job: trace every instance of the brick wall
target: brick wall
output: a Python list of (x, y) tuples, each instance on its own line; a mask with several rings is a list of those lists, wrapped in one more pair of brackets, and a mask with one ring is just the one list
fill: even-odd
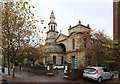
[(113, 2), (113, 38), (114, 40), (119, 39), (120, 39), (120, 1), (118, 2)]
[(73, 81), (78, 80), (84, 78), (82, 77), (83, 75), (84, 69), (71, 69), (69, 70), (68, 79), (73, 80)]
[(47, 71), (47, 68), (45, 67), (22, 67), (22, 70), (25, 71), (32, 73), (44, 75), (46, 75)]

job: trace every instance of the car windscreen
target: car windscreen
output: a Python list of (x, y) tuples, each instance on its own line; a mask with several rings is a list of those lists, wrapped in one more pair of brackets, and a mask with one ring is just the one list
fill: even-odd
[(97, 70), (93, 68), (86, 68), (85, 71), (89, 72), (93, 72)]

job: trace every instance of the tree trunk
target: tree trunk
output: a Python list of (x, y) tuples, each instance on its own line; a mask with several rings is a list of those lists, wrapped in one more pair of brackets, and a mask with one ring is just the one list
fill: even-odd
[(4, 57), (3, 65), (2, 70), (3, 73), (5, 73), (5, 53), (2, 53)]
[(16, 54), (16, 52), (15, 52), (13, 47), (13, 78), (15, 78), (15, 61), (16, 59), (15, 60)]
[(11, 77), (15, 78), (15, 62), (13, 65), (13, 76)]
[(8, 75), (10, 75), (10, 66), (9, 55), (9, 48), (8, 51), (8, 60), (7, 58), (8, 62)]
[[(7, 51), (8, 63), (8, 75), (10, 75), (10, 62), (9, 57), (10, 53), (9, 49), (10, 51), (10, 41), (9, 43), (10, 39), (10, 30), (8, 24), (9, 26), (9, 21), (8, 23), (9, 18), (8, 17), (4, 18), (6, 19), (6, 22), (7, 34), (8, 32), (7, 37), (8, 35), (7, 40), (7, 47), (8, 45), (7, 49), (8, 53)], [(8, 15), (8, 10), (9, 12), (8, 8), (6, 11), (6, 15)], [(8, 4), (7, 3), (7, 5), (8, 5)]]
[(36, 61), (33, 61), (33, 67), (35, 62)]

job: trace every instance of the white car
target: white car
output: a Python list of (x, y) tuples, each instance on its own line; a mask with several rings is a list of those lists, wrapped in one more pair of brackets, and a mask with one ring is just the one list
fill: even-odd
[(59, 69), (63, 70), (64, 69), (64, 65), (60, 64), (61, 65), (57, 65), (53, 66), (54, 71), (55, 70), (59, 70), (57, 69), (61, 70)]
[(84, 70), (83, 77), (85, 78), (89, 78), (98, 82), (102, 82), (102, 80), (109, 79), (113, 79), (114, 78), (114, 74), (106, 68), (104, 67), (88, 67)]

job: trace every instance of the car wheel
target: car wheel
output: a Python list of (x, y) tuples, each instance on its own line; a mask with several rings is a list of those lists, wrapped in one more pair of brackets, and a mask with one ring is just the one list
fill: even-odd
[(97, 83), (101, 83), (102, 82), (102, 78), (100, 76), (97, 81), (99, 82)]

